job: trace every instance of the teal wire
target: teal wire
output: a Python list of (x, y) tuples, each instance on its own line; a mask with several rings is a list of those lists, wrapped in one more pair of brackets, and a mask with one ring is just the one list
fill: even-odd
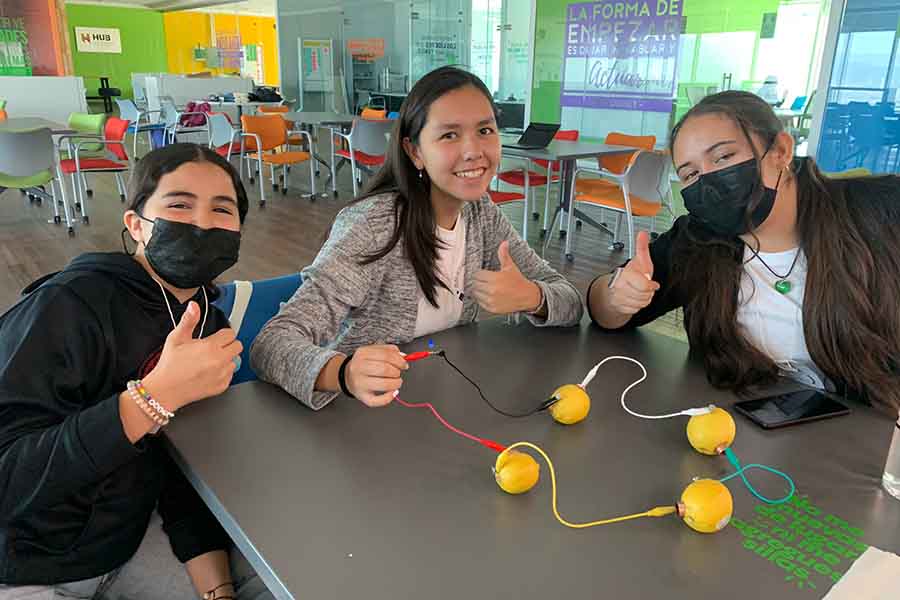
[[(742, 466), (732, 450), (729, 448), (724, 451), (729, 461), (737, 470), (733, 473), (719, 480), (720, 482), (724, 483), (736, 477), (740, 477), (747, 488), (753, 496), (765, 503), (774, 505), (778, 504), (782, 504), (790, 500), (793, 496), (795, 492), (795, 485), (790, 476), (783, 472), (768, 466), (755, 463)], [(789, 483), (790, 490), (785, 496), (779, 499), (770, 499), (765, 497), (758, 492), (745, 476), (744, 472), (751, 468), (758, 468), (767, 471), (783, 478)]]

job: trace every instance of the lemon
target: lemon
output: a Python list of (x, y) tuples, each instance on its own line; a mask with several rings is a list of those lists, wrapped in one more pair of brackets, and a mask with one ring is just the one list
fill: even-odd
[(698, 532), (707, 533), (714, 533), (724, 528), (730, 520), (733, 510), (733, 501), (730, 492), (726, 486), (719, 481), (708, 479), (698, 479), (691, 483), (684, 491), (678, 504), (678, 513), (687, 525)]
[(734, 420), (728, 412), (717, 407), (711, 412), (706, 414), (692, 416), (688, 422), (686, 432), (690, 443), (698, 452), (709, 455), (720, 454), (731, 445), (735, 437), (736, 429)]
[(591, 403), (590, 398), (586, 392), (581, 386), (574, 384), (568, 384), (558, 388), (552, 396), (559, 399), (550, 406), (549, 410), (553, 418), (559, 423), (568, 425), (577, 423), (585, 419), (589, 412)]
[(539, 465), (530, 455), (514, 450), (504, 450), (497, 458), (494, 469), (495, 478), (501, 489), (511, 494), (520, 494), (528, 491), (537, 483), (539, 476)]

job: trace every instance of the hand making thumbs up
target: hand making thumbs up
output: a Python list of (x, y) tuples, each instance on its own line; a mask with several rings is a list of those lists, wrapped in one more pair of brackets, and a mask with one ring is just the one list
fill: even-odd
[(194, 339), (193, 332), (200, 319), (200, 310), (197, 304), (191, 300), (177, 326), (167, 336), (158, 364), (143, 380), (145, 388), (165, 407), (173, 412), (187, 404), (222, 393), (229, 385), (236, 366), (234, 359), (242, 352), (242, 345), (233, 329), (225, 328), (204, 339)]
[(654, 268), (649, 249), (649, 234), (643, 231), (638, 233), (635, 245), (635, 254), (632, 260), (624, 267), (611, 285), (609, 297), (609, 304), (617, 312), (624, 315), (632, 315), (648, 305), (659, 288), (659, 284), (652, 279)]
[(523, 276), (510, 254), (509, 241), (503, 241), (499, 246), (497, 252), (500, 267), (499, 271), (480, 270), (475, 276), (472, 291), (475, 299), (484, 310), (496, 314), (507, 314), (517, 312), (532, 312), (538, 309), (542, 301), (542, 293), (538, 285)]

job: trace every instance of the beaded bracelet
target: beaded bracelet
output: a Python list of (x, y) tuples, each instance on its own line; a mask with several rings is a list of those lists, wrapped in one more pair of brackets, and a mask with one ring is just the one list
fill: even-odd
[(168, 419), (170, 419), (175, 416), (173, 412), (169, 411), (153, 398), (152, 397), (143, 385), (141, 380), (134, 381), (138, 392), (147, 403), (154, 409)]
[(161, 427), (168, 425), (169, 421), (169, 417), (159, 412), (147, 402), (145, 397), (140, 392), (141, 385), (139, 381), (128, 381), (127, 388), (131, 397), (148, 418), (157, 425), (151, 431), (151, 433), (157, 433)]

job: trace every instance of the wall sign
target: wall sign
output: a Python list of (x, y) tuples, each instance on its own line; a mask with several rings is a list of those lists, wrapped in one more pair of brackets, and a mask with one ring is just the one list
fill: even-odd
[(120, 34), (119, 29), (113, 28), (98, 28), (76, 27), (75, 32), (76, 44), (78, 52), (95, 53), (109, 53), (122, 54)]
[(571, 3), (567, 7), (567, 14), (563, 64), (563, 82), (560, 99), (561, 106), (663, 112), (670, 112), (675, 89), (676, 65), (679, 39), (683, 24), (681, 0), (608, 0), (604, 1)]

